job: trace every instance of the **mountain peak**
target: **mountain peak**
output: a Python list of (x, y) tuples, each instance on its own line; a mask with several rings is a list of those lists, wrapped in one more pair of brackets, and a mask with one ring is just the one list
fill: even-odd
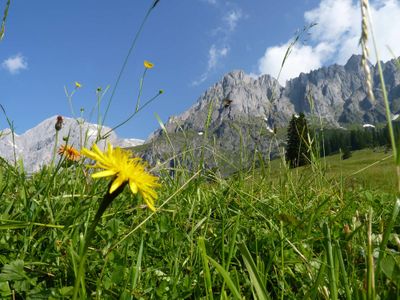
[[(42, 165), (50, 163), (52, 159), (52, 154), (55, 147), (58, 148), (68, 140), (68, 144), (78, 149), (82, 147), (90, 147), (96, 140), (99, 133), (103, 135), (110, 130), (110, 128), (96, 124), (89, 123), (82, 119), (76, 119), (63, 117), (63, 125), (56, 136), (55, 125), (57, 121), (57, 115), (46, 119), (33, 128), (20, 135), (14, 135), (13, 139), (10, 129), (5, 129), (0, 136), (0, 153), (2, 157), (12, 163), (14, 160), (14, 150), (17, 155), (17, 159), (22, 159), (27, 172), (38, 171)], [(143, 144), (143, 140), (127, 139), (121, 139), (112, 131), (106, 140), (116, 146), (125, 147), (131, 147), (136, 145)], [(105, 147), (106, 141), (102, 139), (98, 144), (100, 148)]]
[(224, 77), (231, 77), (235, 78), (242, 79), (246, 76), (247, 76), (243, 70), (234, 70), (232, 71), (227, 73)]
[(361, 68), (362, 55), (357, 55), (353, 54), (348, 60), (344, 67), (345, 67), (345, 70), (349, 72), (358, 72), (362, 69)]

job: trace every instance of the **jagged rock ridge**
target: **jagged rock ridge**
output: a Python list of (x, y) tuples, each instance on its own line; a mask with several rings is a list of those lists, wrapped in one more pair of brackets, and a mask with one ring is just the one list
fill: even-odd
[[(303, 111), (308, 116), (317, 116), (325, 126), (338, 127), (356, 123), (360, 124), (369, 123), (374, 124), (385, 121), (385, 111), (381, 94), (377, 66), (370, 65), (373, 76), (373, 86), (376, 97), (375, 102), (368, 98), (366, 90), (365, 76), (360, 64), (361, 60), (361, 55), (353, 55), (344, 66), (336, 64), (318, 69), (306, 74), (302, 73), (296, 78), (287, 81), (285, 87), (281, 86), (276, 79), (268, 75), (263, 75), (257, 78), (247, 75), (242, 71), (234, 71), (227, 74), (204, 93), (190, 109), (178, 116), (171, 116), (164, 126), (170, 134), (176, 134), (182, 131), (200, 133), (204, 131), (208, 114), (211, 112), (208, 130), (211, 136), (216, 137), (217, 143), (223, 150), (238, 151), (239, 139), (245, 135), (248, 140), (247, 148), (251, 151), (256, 149), (263, 152), (269, 148), (271, 133), (268, 138), (268, 133), (273, 128), (285, 128), (292, 115)], [(400, 72), (394, 59), (382, 65), (392, 111), (393, 115), (400, 113)], [(161, 129), (152, 133), (146, 142), (152, 146), (147, 148), (144, 155), (148, 159), (153, 162), (164, 157), (172, 148), (162, 139), (163, 133)], [(191, 138), (193, 147), (199, 144), (199, 138), (195, 135)], [(175, 153), (183, 146), (176, 145)]]
[[(256, 78), (247, 75), (242, 71), (234, 71), (227, 74), (218, 82), (208, 89), (191, 108), (178, 116), (172, 116), (165, 125), (168, 131), (172, 132), (182, 129), (202, 130), (206, 120), (210, 104), (213, 103), (210, 128), (218, 127), (225, 120), (245, 119), (261, 117), (269, 120), (270, 125), (285, 126), (292, 115), (303, 111), (306, 115), (312, 114), (320, 116), (327, 124), (336, 127), (350, 123), (365, 123), (382, 122), (385, 118), (381, 97), (379, 79), (376, 66), (371, 66), (374, 82), (374, 89), (378, 100), (374, 103), (368, 98), (366, 91), (365, 76), (360, 65), (361, 55), (353, 55), (344, 66), (336, 64), (318, 69), (306, 74), (302, 73), (296, 78), (289, 80), (283, 88), (277, 80), (267, 74)], [(397, 114), (400, 108), (400, 72), (394, 60), (382, 64), (391, 103), (395, 102), (392, 113)], [(149, 140), (161, 131), (159, 130), (150, 135)], [(230, 104), (226, 106), (226, 100), (230, 100)], [(310, 101), (314, 102), (311, 106)]]

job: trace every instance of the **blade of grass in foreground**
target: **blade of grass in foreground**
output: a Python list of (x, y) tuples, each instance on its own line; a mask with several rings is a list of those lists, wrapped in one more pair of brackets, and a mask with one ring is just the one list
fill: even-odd
[(143, 237), (142, 237), (140, 246), (138, 254), (136, 266), (133, 268), (132, 269), (132, 281), (131, 283), (132, 289), (135, 289), (137, 285), (138, 280), (141, 268), (141, 265), (143, 253), (143, 241), (144, 243)]
[(337, 286), (336, 284), (337, 280), (335, 272), (335, 267), (333, 255), (332, 243), (331, 238), (330, 229), (327, 223), (324, 223), (323, 227), (323, 231), (325, 236), (325, 247), (327, 254), (327, 264), (329, 269), (328, 272), (329, 283), (330, 287), (330, 291), (331, 299), (338, 299), (338, 293)]
[(211, 257), (207, 256), (208, 259), (215, 268), (216, 268), (219, 273), (224, 279), (225, 283), (226, 283), (235, 299), (242, 299), (241, 295), (240, 294), (232, 280), (230, 276), (228, 271), (227, 271), (217, 262), (213, 259)]
[(271, 299), (268, 293), (265, 288), (265, 286), (261, 279), (256, 265), (249, 251), (246, 246), (243, 242), (242, 242), (238, 244), (238, 247), (241, 253), (246, 266), (246, 268), (250, 276), (250, 279), (253, 286), (255, 290), (259, 300), (267, 299)]
[(205, 242), (204, 244), (204, 239), (205, 238), (201, 237), (198, 240), (198, 246), (202, 257), (203, 267), (203, 273), (205, 285), (206, 289), (207, 299), (213, 299), (213, 295), (210, 270), (208, 263), (208, 257), (206, 253)]
[(367, 298), (373, 300), (376, 298), (375, 291), (375, 280), (374, 261), (372, 245), (372, 209), (371, 207), (369, 213), (368, 217), (367, 232), (368, 237), (367, 248)]
[(384, 257), (385, 250), (391, 233), (394, 226), (400, 210), (400, 199), (397, 199), (396, 201), (393, 209), (391, 218), (385, 231), (383, 236), (382, 241), (380, 244), (380, 251), (378, 259), (377, 266), (380, 267), (380, 263)]
[(2, 23), (0, 29), (0, 42), (3, 39), (5, 31), (5, 27), (6, 21), (8, 15), (8, 11), (11, 3), (11, 0), (8, 0), (6, 4), (6, 5), (3, 16)]

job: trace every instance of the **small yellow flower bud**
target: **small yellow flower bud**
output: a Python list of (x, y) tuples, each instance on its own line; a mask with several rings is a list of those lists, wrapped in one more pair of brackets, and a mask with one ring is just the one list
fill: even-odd
[(146, 60), (144, 62), (144, 67), (147, 69), (152, 69), (154, 66), (154, 64)]

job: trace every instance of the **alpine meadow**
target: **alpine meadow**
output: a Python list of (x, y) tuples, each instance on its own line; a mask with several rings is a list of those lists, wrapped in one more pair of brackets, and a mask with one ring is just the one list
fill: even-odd
[[(168, 32), (157, 19), (163, 11), (174, 11), (174, 5), (165, 0), (145, 0), (146, 6), (125, 44), (111, 46), (116, 52), (122, 48), (125, 56), (111, 55), (103, 65), (118, 65), (118, 74), (108, 74), (111, 84), (93, 90), (90, 109), (78, 108), (78, 98), (89, 84), (75, 77), (62, 89), (69, 116), (50, 110), (54, 116), (22, 134), (17, 134), (18, 123), (5, 102), (7, 97), (0, 92), (1, 122), (8, 126), (0, 134), (0, 299), (259, 299), (400, 299), (400, 60), (394, 52), (391, 60), (381, 61), (373, 19), (378, 6), (374, 1), (329, 0), (313, 1), (320, 3), (351, 3), (357, 10), (361, 34), (356, 37), (359, 54), (351, 53), (344, 64), (334, 62), (305, 71), (282, 82), (283, 71), (295, 64), (291, 59), (320, 24), (310, 23), (298, 31), (279, 57), (278, 75), (248, 74), (239, 70), (230, 71), (207, 89), (189, 109), (164, 121), (158, 109), (168, 92), (158, 86), (154, 91), (146, 91), (146, 84), (158, 71), (159, 62), (137, 56), (148, 25), (157, 24), (145, 51), (153, 53), (172, 50), (156, 45), (158, 37)], [(217, 28), (206, 36), (220, 37), (223, 47), (216, 43), (211, 46), (204, 74), (190, 84), (178, 82), (194, 90), (218, 70), (217, 64), (233, 51), (233, 38), (238, 20), (251, 21), (252, 15), (242, 10), (234, 10), (224, 20), (226, 28)], [(146, 111), (152, 111), (157, 127), (146, 140), (118, 137), (119, 132)], [(40, 64), (33, 59), (22, 61), (22, 54), (4, 62), (1, 69), (15, 82)], [(139, 83), (129, 107), (122, 105), (118, 97), (133, 61), (138, 65)], [(11, 28), (15, 0), (1, 1), (0, 54), (5, 41), (13, 35)], [(224, 0), (191, 0), (199, 5), (215, 8), (236, 5)], [(88, 41), (96, 23), (88, 11), (88, 26), (81, 29)], [(114, 37), (105, 35), (104, 40), (95, 40), (91, 51), (97, 52)], [(125, 20), (111, 19), (112, 3), (101, 21), (128, 25)], [(196, 55), (188, 48), (186, 54), (195, 66)], [(55, 13), (50, 9), (37, 14), (38, 19)], [(43, 98), (50, 87), (40, 79)], [(112, 111), (122, 111), (126, 117), (117, 119)], [(71, 43), (52, 44), (54, 51)], [(275, 6), (270, 0), (271, 11), (262, 12), (267, 19)], [(180, 57), (173, 63), (179, 67), (186, 58)], [(397, 0), (381, 0), (380, 3), (399, 4)], [(132, 5), (138, 12), (143, 5), (135, 1)], [(57, 60), (49, 54), (48, 60), (55, 65)], [(83, 72), (89, 65), (78, 63)], [(275, 28), (261, 28), (259, 34)], [(74, 55), (75, 48), (70, 48), (67, 55)], [(129, 5), (127, 1), (121, 1), (117, 6)], [(28, 43), (42, 42), (33, 37)], [(21, 90), (30, 88), (18, 83)], [(93, 0), (93, 11), (99, 9)], [(75, 15), (68, 15), (72, 24)]]

